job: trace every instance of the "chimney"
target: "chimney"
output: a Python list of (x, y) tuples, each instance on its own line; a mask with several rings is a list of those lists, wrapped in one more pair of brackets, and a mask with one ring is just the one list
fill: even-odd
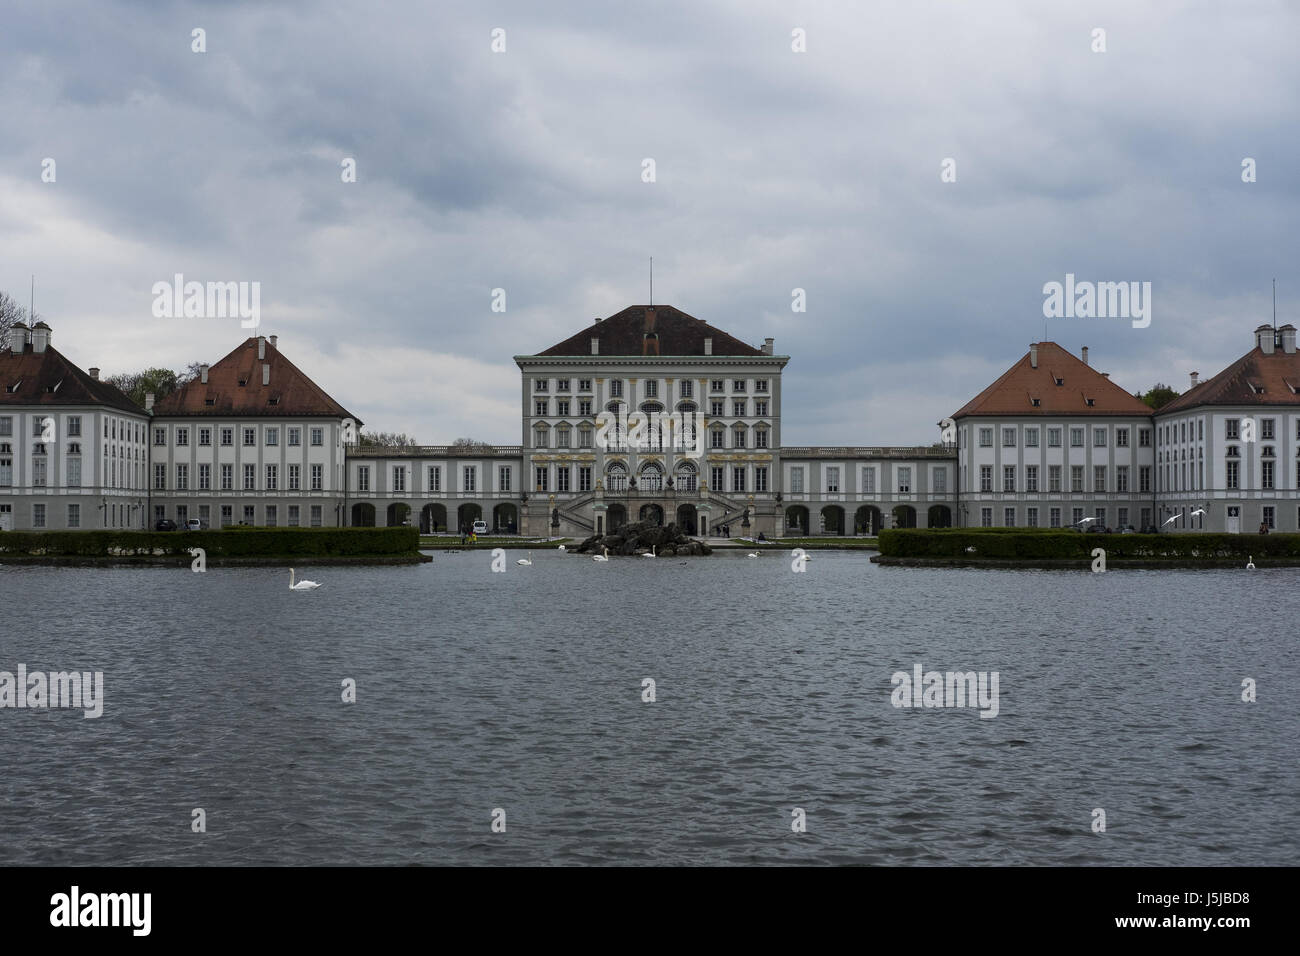
[(145, 396), (145, 410), (150, 412), (153, 408), (155, 403), (155, 393), (151, 392), (147, 392)]
[(652, 307), (647, 307), (644, 317), (643, 340), (643, 355), (659, 355), (659, 343), (657, 333), (655, 329), (656, 319), (656, 310)]
[(1281, 344), (1283, 352), (1287, 354), (1296, 354), (1296, 328), (1290, 324), (1282, 325), (1278, 330), (1281, 337)]
[(1085, 365), (1089, 365), (1089, 350), (1087, 346), (1083, 346), (1081, 350), (1081, 357), (1082, 361)]
[(96, 367), (92, 367), (88, 369), (88, 373), (92, 379), (98, 381), (99, 379), (100, 369)]
[(1273, 354), (1275, 341), (1274, 331), (1271, 325), (1264, 324), (1257, 327), (1255, 334), (1256, 342), (1259, 349), (1265, 354)]
[(599, 337), (591, 337), (591, 355), (599, 355)]
[(765, 355), (773, 355), (774, 349), (774, 338), (768, 337), (764, 339), (764, 344), (761, 350)]
[(1199, 371), (1190, 371), (1190, 387), (1193, 388), (1197, 387), (1198, 383)]
[(712, 346), (712, 337), (704, 337), (704, 355), (713, 355)]
[(28, 337), (29, 330), (25, 324), (20, 321), (14, 323), (10, 330), (9, 337), (9, 347), (15, 353), (20, 354), (24, 352)]
[(269, 385), (270, 375), (270, 367), (269, 363), (263, 363), (262, 368), (262, 384), (264, 387)]
[(258, 360), (265, 360), (265, 346), (266, 342), (265, 337), (259, 336), (257, 341), (258, 343)]
[(50, 343), (51, 335), (51, 329), (44, 321), (39, 321), (32, 326), (30, 339), (33, 347), (33, 351), (37, 353), (43, 353)]
[(200, 366), (200, 380), (202, 384), (208, 384), (209, 365), (205, 363)]
[(1104, 372), (1100, 374), (1102, 375), (1102, 377), (1108, 380), (1109, 378), (1109, 374), (1108, 372)]
[(594, 320), (594, 324), (598, 324), (602, 321), (601, 317), (595, 317)]
[(1038, 368), (1038, 343), (1031, 343), (1029, 349), (1029, 353), (1031, 368)]

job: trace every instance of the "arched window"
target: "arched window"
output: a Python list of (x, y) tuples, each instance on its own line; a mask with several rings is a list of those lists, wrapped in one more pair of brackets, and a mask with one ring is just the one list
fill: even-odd
[(648, 462), (641, 469), (638, 484), (640, 488), (650, 491), (660, 491), (663, 487), (663, 469), (657, 462)]
[(626, 490), (628, 476), (626, 466), (620, 462), (612, 462), (607, 466), (605, 474), (605, 489), (613, 491)]
[(698, 470), (694, 463), (688, 460), (678, 461), (675, 467), (675, 486), (680, 491), (696, 491), (698, 487)]

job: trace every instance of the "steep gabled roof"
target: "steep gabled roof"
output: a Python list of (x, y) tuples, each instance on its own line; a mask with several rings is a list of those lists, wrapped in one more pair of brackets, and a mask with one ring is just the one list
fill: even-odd
[(51, 345), (37, 353), (29, 342), (21, 353), (8, 350), (0, 351), (0, 407), (19, 405), (101, 405), (136, 414), (144, 414), (144, 410), (137, 406), (120, 390), (107, 382), (94, 379)]
[[(537, 354), (545, 356), (591, 356), (591, 338), (599, 338), (599, 356), (639, 356), (647, 354), (665, 356), (705, 356), (704, 339), (712, 338), (712, 356), (759, 356), (764, 354), (761, 349), (745, 344), (731, 335), (671, 306), (634, 305), (587, 327), (565, 340)], [(647, 331), (657, 337), (657, 351), (647, 351)]]
[(1279, 350), (1267, 355), (1257, 346), (1216, 375), (1197, 385), (1162, 407), (1157, 414), (1163, 415), (1205, 405), (1223, 405), (1298, 406), (1300, 402), (1300, 352), (1287, 353)]
[(1033, 366), (1028, 352), (1002, 376), (954, 414), (953, 418), (980, 415), (1055, 416), (1069, 415), (1149, 416), (1153, 413), (1150, 407), (1054, 342), (1037, 343), (1037, 367)]
[[(275, 345), (265, 340), (265, 358), (258, 359), (258, 337), (251, 337), (209, 368), (207, 384), (197, 377), (157, 402), (153, 409), (155, 416), (290, 417), (327, 417), (352, 418), (361, 424), (282, 354)], [(263, 386), (263, 364), (270, 365), (269, 384)]]

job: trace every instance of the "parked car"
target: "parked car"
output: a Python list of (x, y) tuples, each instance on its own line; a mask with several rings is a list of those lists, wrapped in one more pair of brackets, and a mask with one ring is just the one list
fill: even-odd
[(473, 522), (472, 531), (475, 535), (486, 535), (488, 532), (488, 527), (485, 521), (480, 519)]
[(155, 524), (155, 530), (160, 532), (173, 531), (177, 530), (177, 526), (175, 522), (170, 519), (163, 518), (158, 520)]
[(207, 530), (207, 524), (201, 518), (191, 518), (187, 520), (186, 530), (191, 531), (196, 531)]

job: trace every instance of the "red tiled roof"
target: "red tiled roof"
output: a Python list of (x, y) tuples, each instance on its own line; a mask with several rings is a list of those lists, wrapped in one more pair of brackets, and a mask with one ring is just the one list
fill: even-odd
[(1054, 342), (1037, 343), (1038, 359), (1037, 368), (1032, 367), (1028, 352), (1002, 376), (954, 414), (953, 418), (978, 415), (1056, 416), (1065, 415), (1105, 415), (1148, 416), (1153, 413), (1150, 407)]
[[(591, 356), (591, 338), (599, 338), (599, 356), (657, 355), (668, 356), (704, 356), (704, 338), (712, 337), (712, 356), (756, 356), (764, 354), (761, 349), (748, 345), (707, 323), (671, 306), (634, 305), (587, 327), (569, 338), (537, 354), (545, 356)], [(657, 351), (646, 349), (646, 333), (650, 329), (657, 337)]]
[(43, 352), (36, 352), (29, 342), (21, 353), (5, 349), (0, 354), (0, 405), (101, 405), (142, 415), (144, 410), (137, 406), (120, 390), (107, 382), (94, 379), (52, 346), (47, 346)]
[[(153, 411), (156, 416), (218, 416), (327, 417), (352, 418), (361, 424), (272, 345), (269, 340), (265, 342), (265, 359), (258, 359), (258, 337), (250, 337), (230, 353), (210, 367), (206, 384), (196, 377), (155, 404)], [(263, 386), (263, 363), (270, 365), (269, 385)]]
[(1161, 408), (1158, 413), (1162, 415), (1204, 405), (1300, 405), (1300, 395), (1296, 391), (1300, 386), (1300, 352), (1286, 353), (1279, 350), (1267, 355), (1257, 346), (1218, 374), (1192, 388)]

